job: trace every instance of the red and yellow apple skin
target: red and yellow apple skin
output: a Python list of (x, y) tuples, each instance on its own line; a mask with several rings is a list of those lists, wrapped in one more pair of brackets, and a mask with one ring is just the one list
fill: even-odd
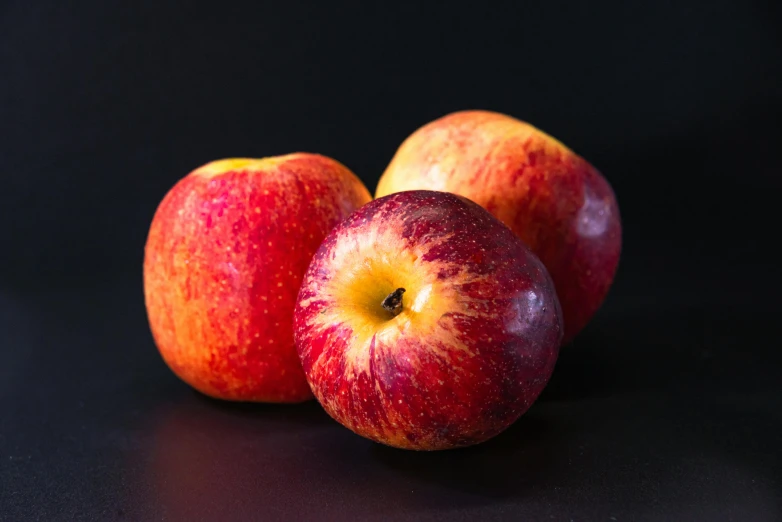
[(152, 333), (161, 355), (173, 372), (200, 392), (216, 398), (239, 401), (274, 402), (299, 402), (312, 398), (294, 346), (292, 324), (293, 308), (304, 272), (322, 240), (334, 226), (372, 198), (355, 174), (333, 159), (313, 154), (300, 153), (263, 159), (229, 159), (209, 163), (180, 180), (163, 199), (153, 219), (145, 248), (144, 271), (145, 300)]
[[(332, 231), (317, 252), (303, 280), (294, 315), (295, 339), (306, 377), (317, 399), (332, 417), (359, 435), (394, 447), (419, 450), (438, 450), (477, 444), (499, 434), (527, 410), (545, 386), (555, 366), (562, 334), (561, 313), (553, 283), (541, 262), (508, 228), (472, 201), (456, 195), (430, 191), (410, 191), (381, 198), (362, 207)], [(403, 288), (401, 312), (395, 315), (380, 304), (398, 288)]]
[(557, 140), (528, 124), (503, 114), (483, 111), (465, 111), (451, 114), (429, 123), (416, 131), (403, 142), (379, 181), (376, 197), (401, 191), (421, 189), (445, 191), (463, 195), (478, 203), (507, 225), (530, 246), (547, 268), (555, 283), (562, 308), (565, 327), (565, 344), (580, 332), (604, 301), (615, 275), (621, 251), (621, 224), (619, 211), (613, 191), (606, 179), (591, 165)]

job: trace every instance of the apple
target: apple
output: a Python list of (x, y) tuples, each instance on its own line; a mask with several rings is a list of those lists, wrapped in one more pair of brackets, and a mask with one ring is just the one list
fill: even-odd
[(292, 330), (293, 310), (302, 277), (321, 241), (334, 226), (372, 198), (355, 174), (333, 159), (314, 154), (298, 153), (261, 159), (227, 159), (205, 164), (179, 181), (162, 200), (154, 216), (147, 238), (143, 270), (145, 301), (152, 334), (163, 359), (176, 375), (203, 394), (225, 400), (267, 402), (299, 402), (312, 398), (295, 349)]
[(329, 415), (355, 433), (389, 446), (420, 450), (437, 450), (477, 444), (502, 432), (529, 408), (547, 383), (555, 365), (562, 336), (561, 312), (553, 284), (543, 264), (512, 231), (474, 202), (456, 195), (432, 191), (410, 191), (386, 196), (367, 204), (336, 227), (324, 240), (305, 275), (294, 313), (295, 340), (305, 374), (314, 394)]
[(375, 197), (408, 190), (425, 189), (451, 192), (467, 197), (481, 205), (508, 226), (531, 247), (547, 268), (554, 281), (562, 308), (565, 328), (564, 343), (568, 343), (582, 330), (604, 301), (614, 278), (621, 252), (621, 220), (615, 196), (608, 182), (594, 167), (554, 138), (526, 123), (502, 114), (484, 111), (463, 111), (444, 116), (418, 129), (403, 142), (379, 181)]

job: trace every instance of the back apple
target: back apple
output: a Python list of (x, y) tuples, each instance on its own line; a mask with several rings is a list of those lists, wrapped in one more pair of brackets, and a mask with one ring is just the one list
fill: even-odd
[(502, 114), (484, 111), (464, 111), (447, 115), (420, 128), (403, 142), (379, 181), (376, 197), (407, 190), (425, 189), (451, 192), (465, 196), (481, 205), (507, 225), (539, 256), (553, 278), (562, 307), (565, 327), (565, 344), (573, 339), (583, 328), (602, 304), (613, 281), (621, 252), (621, 221), (615, 196), (608, 182), (594, 167), (554, 138), (526, 123)]
[(312, 398), (295, 349), (292, 331), (293, 308), (303, 275), (321, 241), (335, 225), (372, 198), (355, 174), (335, 160), (316, 154), (301, 153), (262, 159), (227, 159), (203, 165), (178, 182), (162, 200), (153, 219), (145, 248), (144, 271), (145, 300), (152, 333), (162, 357), (176, 375), (202, 393), (216, 398), (239, 401), (298, 402)]
[(562, 335), (561, 313), (553, 284), (541, 261), (507, 227), (475, 203), (457, 195), (430, 191), (411, 191), (383, 197), (362, 207), (330, 233), (312, 261), (302, 284), (295, 313), (295, 338), (305, 373), (318, 400), (332, 417), (358, 434), (384, 444), (407, 449), (439, 450), (481, 443), (503, 431), (530, 407), (546, 384), (554, 368)]

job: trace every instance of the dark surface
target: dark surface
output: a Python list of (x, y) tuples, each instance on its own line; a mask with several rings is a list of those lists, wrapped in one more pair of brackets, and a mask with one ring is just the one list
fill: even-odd
[(3, 297), (0, 312), (3, 349), (2, 358), (0, 456), (0, 519), (9, 520), (45, 519), (210, 520), (288, 519), (425, 520), (612, 520), (780, 520), (781, 410), (778, 351), (763, 356), (753, 351), (754, 343), (771, 333), (775, 312), (747, 305), (746, 298), (710, 299), (663, 285), (636, 298), (622, 295), (628, 284), (620, 278), (614, 295), (596, 320), (561, 358), (552, 383), (532, 410), (508, 431), (479, 447), (438, 453), (415, 453), (378, 446), (353, 434), (330, 420), (315, 403), (293, 406), (225, 404), (202, 397), (177, 380), (159, 358), (148, 334), (140, 291), (135, 287)]
[[(782, 520), (782, 352), (779, 341), (778, 232), (782, 130), (780, 9), (770, 2), (708, 2), (513, 3), (513, 8), (370, 6), (288, 2), (206, 5), (138, 1), (121, 8), (109, 2), (0, 2), (0, 415), (0, 520), (377, 520)], [(233, 405), (202, 398), (174, 377), (157, 354), (147, 327), (141, 289), (141, 261), (145, 235), (156, 205), (174, 181), (204, 162), (224, 156), (264, 156), (305, 149), (330, 155), (350, 166), (371, 189), (401, 140), (418, 126), (450, 111), (466, 108), (495, 109), (528, 120), (559, 138), (595, 164), (615, 187), (623, 218), (625, 247), (615, 287), (593, 323), (563, 352), (550, 385), (533, 409), (503, 435), (476, 448), (432, 454), (397, 451), (367, 442), (332, 422), (315, 403), (297, 406)]]

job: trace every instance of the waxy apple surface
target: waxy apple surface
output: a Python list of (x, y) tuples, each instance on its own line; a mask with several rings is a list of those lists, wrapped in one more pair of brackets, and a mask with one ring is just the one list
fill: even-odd
[(330, 233), (316, 254), (304, 278), (295, 312), (295, 337), (305, 373), (317, 399), (334, 419), (362, 436), (395, 447), (423, 450), (446, 449), (480, 443), (503, 431), (530, 407), (547, 383), (556, 361), (562, 335), (561, 314), (553, 283), (541, 262), (508, 228), (478, 205), (458, 195), (428, 191), (411, 191), (380, 198), (359, 209)]
[(262, 159), (230, 159), (209, 163), (180, 180), (163, 199), (154, 217), (145, 247), (144, 274), (145, 298), (151, 330), (162, 357), (175, 374), (196, 389), (212, 397), (237, 401), (296, 402), (312, 398), (294, 346), (292, 324), (293, 309), (303, 274), (324, 237), (339, 222), (372, 198), (359, 179), (340, 163), (320, 155), (301, 153)]
[(380, 179), (376, 193), (377, 198), (399, 191), (422, 189), (445, 191), (465, 196), (481, 205), (507, 225), (530, 246), (546, 266), (554, 281), (562, 307), (565, 326), (565, 344), (573, 339), (586, 325), (605, 299), (614, 278), (621, 252), (621, 224), (618, 206), (610, 185), (594, 167), (554, 138), (526, 123), (502, 114), (484, 111), (464, 111), (447, 115), (418, 129), (403, 142)]

